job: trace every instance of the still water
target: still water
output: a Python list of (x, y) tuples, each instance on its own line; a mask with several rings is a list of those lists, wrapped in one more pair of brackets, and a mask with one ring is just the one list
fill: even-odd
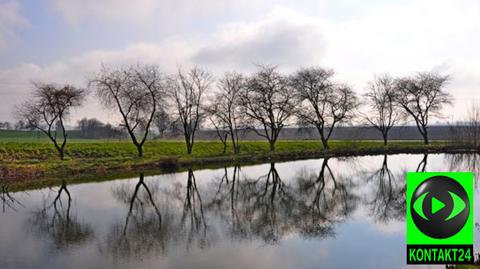
[[(138, 268), (231, 268), (405, 268), (405, 187), (404, 172), (409, 171), (476, 171), (477, 155), (408, 155), (400, 155), (318, 159), (207, 170), (199, 170), (153, 176), (139, 175), (135, 178), (49, 188), (25, 192), (2, 194), (0, 217), (0, 268)], [(480, 206), (480, 201), (476, 192), (475, 208), (476, 224)], [(476, 229), (475, 236), (478, 241), (480, 231)]]

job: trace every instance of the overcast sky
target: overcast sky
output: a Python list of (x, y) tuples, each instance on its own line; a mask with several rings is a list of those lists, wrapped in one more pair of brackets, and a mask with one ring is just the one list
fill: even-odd
[[(30, 81), (36, 80), (85, 86), (88, 77), (97, 71), (101, 64), (116, 65), (141, 62), (158, 64), (165, 72), (173, 72), (179, 67), (186, 67), (197, 64), (218, 75), (225, 71), (236, 70), (247, 72), (253, 70), (255, 63), (276, 64), (285, 72), (304, 66), (317, 65), (335, 69), (338, 80), (346, 82), (362, 94), (366, 84), (374, 75), (386, 72), (399, 76), (412, 74), (418, 71), (436, 71), (453, 76), (446, 90), (456, 97), (453, 105), (445, 110), (446, 120), (464, 118), (468, 107), (480, 97), (480, 1), (472, 0), (240, 0), (0, 0), (0, 121), (13, 120), (14, 106), (20, 104), (31, 90)], [(87, 105), (73, 114), (72, 122), (84, 117), (95, 117), (107, 121), (115, 121), (115, 115), (100, 108), (92, 96)]]

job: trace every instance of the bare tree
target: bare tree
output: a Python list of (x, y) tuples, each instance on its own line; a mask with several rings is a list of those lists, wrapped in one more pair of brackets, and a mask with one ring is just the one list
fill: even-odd
[(241, 92), (245, 84), (245, 79), (241, 74), (233, 72), (234, 73), (225, 73), (218, 83), (218, 90), (213, 98), (213, 102), (207, 109), (211, 117), (212, 123), (217, 131), (221, 131), (221, 141), (225, 133), (230, 136), (235, 154), (240, 152), (239, 139), (239, 131), (245, 127), (242, 125), (244, 122), (244, 118), (240, 110), (239, 101)]
[(208, 72), (197, 67), (193, 67), (189, 72), (185, 73), (179, 70), (178, 75), (170, 80), (168, 90), (174, 104), (178, 118), (178, 120), (181, 124), (188, 154), (192, 153), (196, 133), (205, 117), (205, 112), (202, 106), (204, 102), (204, 98), (212, 83), (213, 77)]
[(455, 142), (476, 148), (480, 147), (480, 104), (475, 103), (471, 105), (468, 111), (467, 120), (458, 122), (456, 123), (458, 124), (450, 126), (450, 130), (452, 138)]
[(357, 97), (351, 88), (346, 85), (335, 83), (331, 80), (334, 74), (333, 70), (328, 70), (317, 67), (300, 69), (291, 77), (291, 83), (301, 104), (295, 109), (299, 125), (307, 126), (312, 125), (318, 130), (324, 149), (329, 149), (328, 141), (334, 129), (337, 124), (348, 121), (353, 118), (355, 111), (359, 104)]
[(364, 96), (369, 109), (367, 113), (364, 117), (367, 122), (381, 133), (385, 145), (387, 146), (388, 134), (392, 127), (403, 119), (405, 115), (395, 101), (395, 81), (390, 75), (386, 74), (374, 78), (374, 80), (368, 83), (368, 91)]
[(217, 137), (218, 137), (223, 145), (223, 149), (222, 154), (225, 154), (227, 149), (228, 138), (230, 134), (230, 131), (225, 127), (218, 124), (214, 116), (212, 114), (209, 118), (209, 119), (211, 123), (214, 127), (216, 132)]
[(248, 78), (245, 86), (240, 95), (239, 99), (242, 113), (248, 117), (250, 128), (260, 136), (267, 139), (272, 153), (275, 151), (275, 145), (281, 131), (292, 117), (297, 103), (294, 94), (289, 85), (288, 78), (279, 73), (275, 66), (260, 66), (260, 70)]
[(160, 103), (164, 101), (162, 94), (164, 94), (165, 79), (163, 75), (159, 70), (157, 66), (151, 65), (139, 65), (126, 68), (110, 69), (103, 67), (101, 71), (90, 81), (90, 85), (96, 88), (97, 95), (105, 106), (110, 109), (118, 111), (122, 118), (122, 125), (127, 131), (133, 143), (137, 149), (138, 157), (143, 157), (143, 146), (147, 139), (154, 116)]
[(452, 97), (450, 94), (444, 91), (444, 87), (449, 79), (449, 76), (444, 76), (434, 72), (425, 72), (423, 73), (418, 73), (415, 77), (410, 77), (397, 79), (395, 90), (396, 93), (395, 100), (415, 121), (417, 128), (422, 136), (425, 144), (429, 144), (428, 135), (428, 129), (429, 119), (435, 116), (439, 116), (440, 112), (444, 105), (451, 103)]
[(19, 119), (25, 121), (28, 127), (37, 129), (46, 134), (53, 143), (61, 160), (64, 160), (64, 152), (68, 135), (65, 129), (65, 121), (67, 120), (72, 108), (81, 106), (86, 96), (86, 90), (69, 85), (59, 85), (36, 82), (33, 83), (34, 89), (32, 100), (27, 101), (21, 106), (17, 108), (16, 115)]
[(464, 140), (468, 141), (468, 143), (476, 148), (480, 146), (479, 141), (480, 143), (480, 105), (478, 104), (473, 104), (469, 110), (468, 113), (468, 120), (465, 125), (466, 125), (468, 129), (465, 133), (466, 139)]

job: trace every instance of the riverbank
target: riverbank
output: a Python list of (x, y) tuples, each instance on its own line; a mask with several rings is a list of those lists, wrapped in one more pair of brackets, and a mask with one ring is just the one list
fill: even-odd
[(141, 171), (149, 173), (159, 173), (184, 169), (188, 167), (203, 167), (239, 164), (249, 164), (273, 161), (281, 161), (325, 157), (350, 156), (405, 153), (442, 153), (471, 152), (471, 149), (446, 142), (436, 141), (427, 146), (420, 142), (404, 141), (392, 141), (385, 147), (381, 141), (331, 141), (331, 147), (328, 151), (324, 151), (319, 141), (278, 141), (275, 154), (270, 154), (268, 144), (263, 141), (246, 141), (241, 143), (241, 154), (235, 155), (229, 146), (224, 154), (221, 142), (209, 141), (198, 141), (195, 145), (193, 155), (187, 155), (183, 141), (150, 141), (146, 143), (143, 158), (138, 158), (134, 147), (128, 141), (74, 141), (68, 144), (67, 157), (63, 162), (59, 160), (51, 144), (47, 142), (0, 142), (0, 178), (3, 182), (7, 182), (13, 186), (32, 187), (58, 184), (63, 178), (70, 178), (74, 182), (79, 181), (83, 178), (108, 178), (125, 174), (129, 175)]

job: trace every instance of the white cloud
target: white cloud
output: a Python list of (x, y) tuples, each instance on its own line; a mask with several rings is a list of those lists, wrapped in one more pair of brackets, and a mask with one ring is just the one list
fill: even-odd
[(474, 33), (480, 32), (480, 2), (471, 0), (418, 0), (407, 4), (392, 4), (373, 11), (363, 18), (348, 22), (333, 25), (325, 35), (329, 43), (326, 61), (332, 64), (342, 78), (354, 84), (358, 90), (362, 90), (366, 81), (376, 73), (389, 72), (395, 75), (405, 75), (420, 71), (436, 70), (451, 74), (452, 80), (447, 89), (456, 97), (456, 106), (446, 109), (446, 115), (456, 111), (456, 118), (463, 117), (465, 110), (457, 107), (465, 107), (465, 100), (471, 99), (471, 95), (478, 95), (477, 84), (480, 78), (480, 72), (478, 66), (480, 55), (476, 50), (480, 45), (480, 36)]
[[(448, 89), (456, 98), (455, 106), (446, 110), (447, 114), (454, 111), (457, 119), (465, 114), (465, 106), (480, 92), (476, 89), (480, 83), (480, 55), (477, 51), (480, 46), (480, 20), (480, 4), (473, 0), (417, 0), (404, 5), (396, 4), (385, 5), (378, 9), (374, 9), (360, 17), (346, 21), (337, 22), (279, 7), (254, 20), (241, 20), (218, 26), (217, 30), (204, 38), (185, 36), (177, 36), (158, 44), (149, 43), (135, 44), (120, 50), (101, 50), (86, 52), (78, 56), (45, 66), (38, 66), (33, 64), (21, 65), (13, 69), (0, 71), (0, 86), (0, 95), (8, 100), (7, 104), (17, 103), (19, 96), (23, 96), (28, 88), (26, 83), (31, 79), (65, 82), (84, 83), (85, 77), (97, 70), (101, 63), (114, 65), (125, 63), (147, 62), (159, 64), (167, 72), (174, 72), (177, 67), (200, 63), (216, 73), (233, 69), (248, 71), (254, 68), (254, 63), (278, 64), (285, 70), (291, 70), (300, 66), (319, 65), (336, 68), (338, 78), (352, 84), (357, 91), (362, 91), (366, 83), (376, 73), (389, 72), (394, 75), (404, 75), (419, 71), (434, 69), (453, 75)], [(0, 107), (0, 118), (9, 118), (11, 108), (7, 105)], [(87, 105), (86, 111), (94, 116), (101, 115), (97, 108), (89, 109)], [(132, 6), (132, 13), (148, 15), (142, 8), (138, 11)], [(148, 0), (143, 0), (146, 6), (158, 4)], [(107, 7), (93, 4), (98, 12)], [(80, 14), (86, 7), (78, 6)], [(112, 5), (113, 0), (101, 2)], [(71, 0), (76, 3), (81, 1)]]
[(455, 119), (463, 117), (466, 113), (465, 105), (471, 103), (472, 97), (480, 93), (478, 87), (480, 80), (480, 55), (477, 51), (480, 46), (480, 22), (480, 3), (470, 0), (418, 0), (405, 4), (392, 4), (373, 9), (362, 17), (339, 22), (311, 16), (283, 8), (278, 8), (259, 20), (232, 23), (222, 26), (204, 48), (200, 49), (192, 60), (219, 70), (239, 69), (243, 70), (252, 68), (252, 63), (262, 63), (279, 64), (284, 70), (291, 70), (299, 66), (320, 65), (334, 68), (337, 72), (337, 78), (350, 83), (358, 92), (363, 92), (367, 81), (375, 74), (386, 72), (399, 76), (408, 75), (418, 71), (434, 70), (451, 75), (452, 79), (446, 88), (455, 98), (455, 106), (445, 108), (446, 119), (450, 119), (455, 110)]
[(158, 5), (159, 1), (153, 0), (138, 0), (134, 1), (128, 0), (50, 0), (50, 4), (53, 10), (60, 13), (66, 21), (75, 24), (92, 18), (104, 20), (136, 20), (151, 16), (155, 11)]
[(49, 0), (51, 8), (58, 13), (68, 22), (72, 24), (77, 24), (82, 22), (93, 21), (124, 23), (161, 23), (163, 27), (167, 27), (187, 21), (194, 21), (199, 18), (208, 18), (209, 14), (217, 17), (238, 14), (255, 13), (251, 6), (255, 6), (255, 10), (263, 10), (271, 4), (272, 0), (246, 0), (242, 1), (228, 0), (140, 0), (133, 1), (131, 0)]
[(220, 21), (227, 21), (233, 19), (251, 19), (264, 14), (270, 10), (275, 5), (281, 5), (296, 10), (319, 11), (326, 0), (218, 0), (99, 0), (48, 0), (50, 8), (55, 12), (60, 15), (69, 23), (74, 25), (91, 22), (96, 23), (114, 23), (120, 27), (121, 25), (138, 24), (145, 26), (157, 25), (162, 30), (175, 28), (184, 24), (190, 24), (194, 26), (203, 25)]
[(228, 70), (232, 69), (249, 70), (255, 64), (277, 64), (285, 68), (322, 63), (325, 47), (325, 41), (323, 35), (322, 24), (315, 20), (284, 8), (276, 8), (262, 19), (251, 22), (242, 22), (230, 23), (220, 28), (206, 47), (200, 49), (193, 59), (197, 63), (206, 65), (217, 70)]
[(454, 1), (450, 0), (419, 0), (406, 5), (394, 4), (375, 10), (362, 19), (339, 24), (332, 27), (332, 32), (328, 35), (332, 45), (329, 52), (330, 59), (340, 66), (352, 66), (361, 70), (371, 71), (373, 70), (401, 72), (410, 72), (409, 70), (429, 69), (448, 60), (475, 56), (476, 44), (480, 44), (480, 37), (474, 33), (480, 29), (480, 22), (477, 18), (480, 14), (479, 4), (475, 1), (467, 0)]
[[(0, 120), (11, 120), (14, 116), (13, 114), (15, 106), (20, 104), (27, 98), (31, 88), (31, 81), (41, 81), (57, 83), (67, 83), (75, 85), (79, 87), (86, 87), (88, 78), (98, 71), (102, 64), (109, 66), (118, 66), (126, 64), (145, 63), (157, 64), (162, 68), (164, 72), (170, 73), (175, 71), (177, 67), (183, 63), (187, 62), (191, 49), (184, 43), (175, 40), (171, 40), (160, 45), (156, 44), (136, 44), (128, 47), (122, 50), (103, 51), (101, 50), (88, 52), (76, 57), (63, 61), (58, 62), (45, 66), (41, 66), (33, 64), (23, 64), (11, 69), (0, 71), (0, 97), (2, 101), (2, 106), (0, 106)], [(99, 105), (94, 96), (91, 96), (86, 105), (75, 114), (71, 119), (74, 121), (84, 117), (96, 117), (103, 120), (112, 121), (117, 121), (116, 115), (103, 110)]]
[(23, 26), (28, 24), (27, 20), (21, 15), (20, 3), (11, 1), (11, 2), (0, 3), (0, 53), (7, 45), (7, 40), (14, 38), (14, 29), (18, 27)]

